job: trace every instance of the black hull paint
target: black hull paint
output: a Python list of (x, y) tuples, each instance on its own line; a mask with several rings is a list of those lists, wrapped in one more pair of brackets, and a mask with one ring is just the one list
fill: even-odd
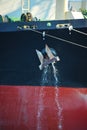
[[(37, 33), (30, 30), (11, 30), (11, 27), (7, 32), (7, 28), (6, 27), (6, 32), (2, 31), (0, 33), (0, 41), (1, 39), (0, 46), (0, 84), (3, 85), (25, 85), (40, 86), (41, 84), (41, 79), (42, 71), (39, 70), (39, 61), (35, 51), (36, 49), (41, 50), (45, 47), (45, 43), (46, 44), (50, 47), (55, 49), (57, 53), (61, 60), (58, 62), (56, 64), (59, 73), (58, 77), (60, 82), (59, 81), (59, 86), (86, 87), (87, 87), (87, 49), (74, 45), (71, 44), (57, 39), (46, 36), (44, 41), (42, 35), (42, 34)], [(44, 22), (40, 22), (41, 26), (43, 23), (43, 29), (42, 27), (37, 29), (38, 31), (43, 32), (43, 30), (48, 34), (52, 36), (59, 37), (82, 45), (87, 46), (87, 36), (73, 31), (71, 31), (71, 35), (69, 34), (69, 30), (66, 28), (58, 29), (54, 28), (50, 28), (50, 29), (44, 27)], [(84, 24), (85, 22), (84, 26), (83, 23), (80, 28), (78, 25), (77, 28), (75, 27), (77, 30), (87, 33), (87, 29), (86, 24), (87, 26), (87, 21), (83, 22)], [(6, 23), (3, 27), (7, 25), (8, 28), (8, 26)], [(81, 25), (81, 21), (80, 19), (80, 23)], [(74, 25), (76, 25), (75, 21)], [(52, 86), (54, 86), (53, 83)]]

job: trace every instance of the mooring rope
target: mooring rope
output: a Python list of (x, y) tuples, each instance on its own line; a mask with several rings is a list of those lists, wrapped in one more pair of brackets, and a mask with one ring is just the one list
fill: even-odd
[[(45, 34), (45, 35), (54, 39), (60, 40), (61, 41), (66, 42), (73, 45), (87, 49), (87, 46), (82, 45), (71, 41), (66, 40), (62, 38), (57, 37), (49, 34)], [(43, 35), (43, 32), (38, 31), (33, 29), (28, 29), (32, 31)], [(76, 31), (75, 29), (71, 29), (71, 30), (75, 30)], [(83, 34), (85, 34), (84, 32)]]
[(75, 29), (71, 29), (76, 32), (87, 36), (87, 33), (85, 33), (81, 31)]

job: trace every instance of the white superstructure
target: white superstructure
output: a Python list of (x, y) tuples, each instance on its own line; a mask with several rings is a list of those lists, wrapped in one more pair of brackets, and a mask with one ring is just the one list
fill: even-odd
[(41, 20), (53, 20), (57, 19), (55, 20), (71, 19), (82, 19), (83, 17), (83, 16), (80, 10), (78, 9), (87, 9), (87, 0), (0, 0), (0, 14), (3, 15), (7, 15), (11, 17), (20, 17), (22, 13), (29, 12), (31, 12), (32, 13), (34, 17), (36, 17)]
[(21, 0), (22, 9), (22, 13), (25, 13), (30, 11), (30, 0)]

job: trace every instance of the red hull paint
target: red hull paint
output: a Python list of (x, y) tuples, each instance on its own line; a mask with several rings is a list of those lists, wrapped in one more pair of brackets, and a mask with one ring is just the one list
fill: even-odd
[(48, 87), (28, 86), (0, 86), (0, 130), (87, 130), (87, 88), (68, 88), (63, 87), (59, 88), (53, 87)]

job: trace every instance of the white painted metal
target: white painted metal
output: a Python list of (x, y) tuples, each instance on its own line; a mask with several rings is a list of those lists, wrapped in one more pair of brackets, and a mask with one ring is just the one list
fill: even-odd
[(87, 9), (87, 0), (82, 0), (81, 8), (83, 9)]
[(22, 13), (25, 13), (30, 11), (30, 0), (21, 0), (22, 8)]
[(68, 0), (56, 0), (56, 12), (55, 19), (61, 20), (59, 19), (65, 19), (65, 12), (68, 11)]

